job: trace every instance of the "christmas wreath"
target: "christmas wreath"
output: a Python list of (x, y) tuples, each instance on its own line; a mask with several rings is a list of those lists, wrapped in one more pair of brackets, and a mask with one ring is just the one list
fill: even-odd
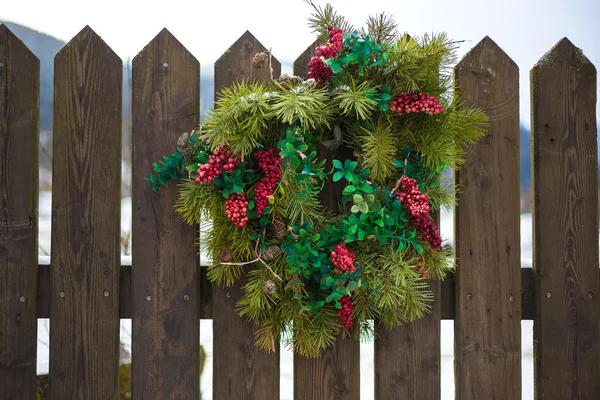
[[(313, 357), (334, 343), (341, 333), (357, 337), (374, 334), (374, 320), (388, 328), (422, 316), (429, 310), (432, 297), (428, 279), (443, 279), (453, 265), (451, 250), (443, 246), (438, 226), (431, 216), (434, 210), (455, 205), (455, 188), (442, 172), (448, 168), (458, 169), (464, 160), (464, 148), (482, 136), (487, 119), (480, 110), (461, 107), (455, 92), (452, 96), (452, 69), (457, 44), (442, 34), (420, 38), (398, 37), (394, 20), (384, 13), (368, 19), (366, 30), (355, 30), (328, 5), (323, 8), (314, 6), (315, 12), (308, 22), (323, 40), (310, 61), (308, 79), (285, 76), (265, 84), (239, 83), (222, 91), (202, 128), (180, 138), (176, 152), (155, 165), (155, 174), (149, 177), (155, 188), (171, 179), (181, 179), (176, 210), (186, 223), (202, 225), (202, 247), (213, 259), (207, 278), (221, 285), (233, 285), (244, 273), (248, 276), (238, 308), (239, 314), (256, 323), (256, 344), (270, 351), (280, 339), (301, 355)], [(343, 183), (338, 210), (325, 208), (320, 194), (325, 184)], [(349, 148), (350, 159), (321, 159), (319, 153)]]

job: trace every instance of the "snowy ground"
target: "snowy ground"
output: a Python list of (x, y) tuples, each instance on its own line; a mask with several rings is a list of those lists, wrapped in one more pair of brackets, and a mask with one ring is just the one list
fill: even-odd
[[(442, 400), (449, 400), (454, 399), (454, 350), (453, 346), (454, 334), (453, 321), (445, 321), (441, 322), (441, 370)], [(523, 393), (522, 399), (526, 400), (533, 399), (533, 376), (532, 321), (522, 321), (522, 371)], [(204, 346), (207, 356), (204, 372), (201, 378), (201, 388), (203, 395), (203, 399), (212, 399), (212, 344), (213, 336), (211, 320), (200, 320), (200, 343)], [(373, 342), (361, 344), (361, 399), (374, 399), (374, 349)], [(40, 195), (39, 214), (39, 236), (40, 256), (49, 255), (50, 243), (50, 226), (51, 194), (43, 191)], [(41, 318), (38, 322), (38, 353), (37, 368), (38, 374), (47, 374), (49, 366), (49, 320)], [(293, 354), (282, 347), (280, 355), (281, 369), (281, 399), (293, 399)], [(530, 214), (521, 214), (521, 258), (523, 266), (531, 267), (532, 249), (532, 222)], [(446, 241), (453, 242), (453, 219), (451, 213), (442, 213), (441, 220), (441, 230)], [(130, 232), (131, 216), (131, 199), (125, 198), (122, 202), (122, 232)], [(131, 320), (121, 320), (121, 340), (126, 350), (131, 351)], [(47, 262), (47, 256), (43, 261)]]

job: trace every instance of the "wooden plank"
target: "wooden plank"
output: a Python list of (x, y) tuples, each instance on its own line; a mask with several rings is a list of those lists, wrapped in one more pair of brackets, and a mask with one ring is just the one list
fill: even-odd
[[(334, 345), (323, 352), (319, 358), (309, 358), (298, 355), (294, 355), (294, 398), (322, 400), (328, 399), (345, 400), (357, 400), (360, 396), (360, 344), (357, 340), (340, 335)], [(335, 183), (331, 181), (325, 185), (319, 196), (320, 203), (329, 209), (337, 211), (345, 184), (341, 181)], [(336, 151), (332, 151), (323, 146), (318, 149), (318, 158), (327, 160), (325, 169), (329, 171), (332, 167), (332, 160), (337, 159), (343, 160), (353, 158), (352, 149), (342, 145)], [(318, 41), (314, 41), (294, 63), (294, 75), (305, 78), (308, 71), (307, 64), (314, 54)]]
[(519, 170), (519, 106), (518, 67), (489, 37), (485, 37), (460, 61), (455, 70), (458, 94), (466, 107), (481, 107), (489, 117), (490, 122), (486, 136), (476, 144), (468, 148), (466, 164), (456, 174), (456, 180), (461, 188), (455, 213), (455, 244), (457, 263), (456, 294), (455, 354), (456, 397), (460, 399), (521, 399), (521, 298)]
[(532, 109), (534, 220), (533, 239), (533, 267), (537, 277), (537, 307), (534, 325), (535, 383), (536, 399), (600, 399), (600, 381), (597, 374), (600, 367), (599, 297), (598, 246), (598, 162), (596, 117), (597, 79), (595, 66), (565, 37), (545, 55), (531, 71)]
[(0, 399), (31, 399), (35, 398), (37, 333), (37, 278), (38, 264), (37, 233), (38, 189), (39, 96), (40, 80), (39, 59), (2, 23), (0, 29)]
[[(379, 400), (400, 398), (407, 399), (439, 399), (441, 395), (440, 370), (441, 355), (440, 350), (440, 325), (442, 306), (441, 297), (441, 281), (431, 281), (429, 287), (433, 295), (434, 300), (431, 306), (431, 312), (422, 318), (390, 330), (384, 329), (379, 329), (375, 345), (375, 398)], [(439, 224), (440, 214), (438, 210), (433, 216), (434, 220)], [(411, 40), (411, 35), (405, 34), (402, 39)], [(453, 309), (454, 301), (449, 306)]]
[[(239, 316), (235, 310), (236, 303), (243, 295), (242, 287), (247, 283), (244, 275), (234, 287), (222, 288), (213, 285), (213, 349), (214, 353), (213, 374), (213, 399), (279, 399), (279, 343), (275, 353), (268, 353), (254, 345), (254, 325)], [(221, 90), (243, 79), (247, 82), (267, 82), (271, 77), (268, 63), (258, 69), (252, 65), (254, 54), (268, 50), (247, 30), (215, 63), (215, 100)], [(279, 77), (281, 70), (281, 64), (273, 57), (271, 62), (273, 70), (273, 78)]]
[(379, 400), (388, 399), (439, 399), (441, 395), (440, 376), (440, 337), (441, 303), (447, 300), (440, 297), (441, 293), (441, 286), (440, 281), (431, 281), (430, 288), (434, 297), (431, 313), (412, 322), (391, 329), (379, 328), (377, 337), (375, 341), (375, 398)]
[[(534, 320), (536, 300), (534, 280), (534, 276), (531, 268), (522, 268), (521, 271), (522, 320)], [(38, 297), (37, 318), (49, 318), (50, 314), (50, 296), (51, 292), (50, 271), (50, 265), (40, 265), (38, 275)], [(121, 268), (120, 289), (119, 314), (122, 319), (132, 318), (131, 270), (131, 266), (125, 264)], [(449, 275), (445, 280), (441, 282), (440, 296), (441, 308), (441, 319), (448, 320), (453, 320), (455, 317), (455, 279), (454, 275)], [(212, 319), (212, 298), (205, 302), (201, 301), (199, 311), (199, 319)], [(200, 286), (201, 294), (204, 287), (201, 282)], [(201, 271), (206, 268), (201, 267)]]
[(163, 155), (172, 153), (181, 134), (196, 128), (199, 123), (199, 90), (200, 64), (168, 30), (164, 29), (133, 60), (132, 112), (133, 118), (133, 158), (132, 185), (133, 225), (132, 259), (136, 267), (132, 269), (133, 298), (132, 347), (132, 397), (142, 399), (150, 398), (159, 399), (176, 398), (197, 399), (199, 395), (199, 323), (198, 319), (199, 297), (199, 258), (194, 244), (198, 234), (198, 227), (188, 225), (181, 221), (173, 210), (177, 195), (177, 186), (171, 183), (157, 195), (145, 178), (152, 172), (152, 163)]
[(293, 63), (293, 74), (296, 76), (302, 77), (306, 79), (308, 75), (308, 65), (316, 50), (319, 45), (323, 44), (322, 40), (317, 39), (310, 45), (307, 48)]
[(50, 331), (50, 365), (51, 397), (55, 399), (113, 399), (117, 396), (119, 334), (118, 304), (120, 260), (121, 120), (122, 90), (122, 61), (91, 28), (86, 27), (55, 56), (53, 151), (53, 175), (51, 263), (61, 267), (52, 269), (52, 300)]

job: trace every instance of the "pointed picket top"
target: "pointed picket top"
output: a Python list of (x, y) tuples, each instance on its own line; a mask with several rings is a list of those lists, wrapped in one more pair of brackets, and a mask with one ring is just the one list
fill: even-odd
[(10, 41), (10, 48), (12, 52), (17, 52), (18, 54), (22, 54), (23, 59), (35, 59), (39, 65), (39, 60), (31, 50), (25, 45), (23, 41), (14, 34), (8, 27), (8, 26), (3, 23), (0, 25), (0, 64), (6, 64), (6, 62), (1, 60), (6, 59), (7, 55), (5, 52), (7, 51), (9, 43)]
[[(167, 48), (172, 48), (168, 55), (172, 56), (175, 55), (175, 58), (185, 63), (191, 67), (199, 67), (199, 62), (187, 49), (167, 28), (163, 28), (132, 60), (132, 65), (136, 65), (136, 63), (148, 56), (151, 49), (160, 53), (165, 53)], [(161, 60), (157, 59), (156, 62), (159, 62), (165, 70), (174, 70), (169, 63), (168, 60)]]
[(293, 74), (302, 78), (306, 78), (308, 74), (308, 64), (315, 53), (317, 47), (324, 43), (324, 40), (316, 39), (312, 44), (308, 46), (304, 52), (294, 61), (293, 66)]
[(486, 36), (462, 58), (455, 68), (455, 74), (461, 98), (468, 105), (477, 105), (483, 108), (491, 121), (506, 118), (512, 115), (518, 117), (519, 92), (518, 87), (518, 81), (519, 69), (517, 65), (490, 37)]
[(235, 42), (231, 45), (219, 59), (215, 62), (215, 84), (214, 89), (216, 95), (224, 88), (229, 86), (242, 79), (247, 82), (260, 81), (266, 81), (278, 78), (281, 72), (281, 63), (273, 56), (270, 58), (272, 74), (269, 67), (269, 58), (261, 62), (254, 60), (255, 54), (268, 51), (248, 30)]
[(589, 69), (588, 73), (596, 73), (596, 68), (584, 54), (582, 50), (574, 45), (566, 36), (560, 40), (536, 63), (532, 69), (532, 72), (552, 68), (557, 65), (563, 65), (567, 68), (567, 65), (573, 66), (579, 69)]
[[(68, 42), (55, 56), (55, 69), (59, 60), (66, 60), (76, 54), (82, 57), (90, 57), (94, 56), (101, 57), (102, 62), (111, 62), (118, 63), (122, 67), (122, 60), (94, 30), (87, 24), (83, 29)], [(95, 53), (90, 53), (91, 51)]]

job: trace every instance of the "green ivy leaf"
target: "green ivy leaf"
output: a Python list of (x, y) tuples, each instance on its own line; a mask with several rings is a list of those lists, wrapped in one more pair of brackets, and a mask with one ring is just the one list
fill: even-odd
[[(333, 181), (336, 182), (343, 178), (345, 174), (343, 171), (337, 171), (333, 176)], [(347, 177), (347, 174), (346, 175)]]
[(344, 195), (348, 195), (354, 193), (356, 191), (356, 187), (352, 185), (351, 185), (344, 187), (343, 193)]

